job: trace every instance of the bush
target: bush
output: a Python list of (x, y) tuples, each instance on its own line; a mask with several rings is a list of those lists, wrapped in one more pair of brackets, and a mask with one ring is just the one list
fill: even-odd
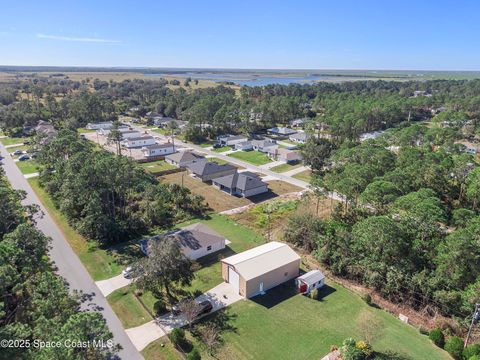
[(431, 330), (429, 334), (429, 337), (435, 345), (441, 348), (444, 348), (445, 342), (445, 338), (443, 333), (441, 329), (436, 328), (436, 329)]
[(462, 359), (463, 346), (463, 342), (459, 337), (455, 336), (454, 336), (450, 338), (445, 342), (445, 346), (444, 348), (454, 359), (458, 360)]
[(420, 326), (419, 329), (420, 334), (425, 335), (429, 335), (429, 330), (426, 328), (422, 326)]
[(366, 304), (370, 306), (372, 305), (372, 298), (370, 294), (366, 294), (362, 297)]
[(465, 360), (480, 360), (480, 355), (474, 355), (469, 358)]
[(196, 348), (193, 348), (187, 355), (187, 360), (200, 360), (201, 358), (201, 356), (199, 352)]
[(153, 308), (156, 315), (160, 315), (167, 312), (167, 310), (165, 302), (163, 300), (159, 300), (157, 301), (156, 301)]
[(368, 343), (364, 341), (357, 341), (355, 346), (358, 349), (368, 358), (369, 357), (373, 354), (373, 350), (371, 345)]
[(310, 298), (316, 300), (318, 299), (318, 289), (314, 288), (316, 289), (313, 289), (310, 293)]
[(185, 331), (181, 328), (174, 328), (170, 334), (170, 338), (172, 342), (175, 346), (178, 346), (182, 344), (185, 340)]
[(463, 351), (462, 356), (463, 354), (463, 358), (468, 360), (473, 357), (478, 356), (476, 357), (480, 357), (480, 344), (474, 344), (467, 346)]

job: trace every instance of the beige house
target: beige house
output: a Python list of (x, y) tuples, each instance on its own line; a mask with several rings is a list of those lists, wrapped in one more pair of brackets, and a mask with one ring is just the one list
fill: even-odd
[(288, 245), (278, 242), (270, 242), (265, 244), (221, 260), (222, 266), (222, 276), (225, 281), (231, 284), (240, 295), (246, 298), (250, 298), (262, 293), (289, 280), (296, 278), (299, 274), (300, 256), (293, 251)]
[(301, 161), (302, 157), (300, 152), (298, 152), (283, 148), (279, 148), (277, 149), (273, 149), (268, 151), (268, 156), (272, 159), (276, 161), (282, 161), (286, 163), (293, 163)]

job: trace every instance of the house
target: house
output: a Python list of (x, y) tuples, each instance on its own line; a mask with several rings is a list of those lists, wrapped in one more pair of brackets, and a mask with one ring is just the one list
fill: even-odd
[(201, 162), (207, 162), (206, 158), (200, 155), (193, 152), (187, 151), (181, 151), (183, 152), (178, 152), (167, 156), (165, 157), (165, 161), (170, 164), (179, 167), (185, 167), (194, 163)]
[(299, 119), (301, 118), (292, 120), (289, 122), (290, 126), (295, 127), (302, 127), (304, 124), (306, 120), (307, 119)]
[(248, 137), (247, 136), (239, 135), (226, 135), (222, 136), (218, 136), (218, 143), (223, 146), (234, 146), (238, 143), (246, 142), (248, 141)]
[(163, 127), (167, 125), (169, 123), (173, 121), (174, 121), (174, 119), (170, 117), (155, 117), (153, 120), (154, 125), (161, 127)]
[(157, 144), (145, 146), (141, 149), (145, 157), (151, 157), (164, 156), (175, 153), (175, 148), (173, 144), (171, 143), (166, 143), (164, 144)]
[(299, 162), (302, 158), (301, 153), (297, 152), (284, 148), (279, 148), (275, 149), (272, 149), (268, 151), (268, 156), (272, 159), (276, 161), (282, 161), (286, 163), (292, 163)]
[(222, 268), (222, 277), (226, 282), (230, 283), (237, 293), (246, 298), (251, 298), (294, 278), (298, 277), (299, 273), (300, 260), (300, 256), (293, 251), (289, 246), (283, 243), (273, 241), (254, 248), (226, 258), (221, 260)]
[(324, 286), (325, 278), (324, 274), (319, 270), (312, 270), (296, 278), (295, 282), (299, 293), (304, 294), (309, 294), (312, 290), (320, 288)]
[(262, 181), (260, 177), (257, 174), (247, 171), (239, 173), (237, 172), (233, 174), (213, 179), (212, 184), (220, 190), (227, 192), (231, 195), (235, 195), (244, 197), (248, 197), (256, 195), (263, 193), (268, 192), (268, 184)]
[(271, 134), (272, 135), (286, 137), (295, 133), (297, 131), (286, 127), (275, 127), (273, 128), (267, 129), (267, 133)]
[(253, 146), (251, 141), (243, 141), (245, 142), (236, 143), (234, 147), (235, 150), (241, 150), (246, 151), (253, 150)]
[(297, 132), (297, 133), (290, 135), (289, 138), (290, 141), (301, 144), (305, 144), (307, 141), (311, 136), (311, 135), (304, 132)]
[(88, 123), (86, 126), (86, 129), (93, 130), (105, 129), (109, 129), (113, 128), (113, 122), (110, 121), (111, 122)]
[(194, 176), (200, 179), (204, 182), (210, 181), (216, 178), (233, 174), (237, 172), (237, 168), (229, 164), (220, 165), (214, 162), (195, 162), (186, 166), (189, 173)]
[[(141, 134), (137, 131), (131, 130), (130, 129), (128, 126), (124, 125), (120, 125), (118, 128), (118, 131), (123, 134), (123, 133), (132, 132), (136, 132), (137, 134)], [(109, 135), (112, 129), (113, 128), (107, 129), (100, 128), (102, 129), (98, 129), (97, 132), (100, 135), (105, 136), (105, 137)]]
[(155, 143), (155, 139), (151, 136), (143, 136), (139, 137), (135, 137), (126, 139), (122, 141), (122, 145), (127, 148), (135, 148), (147, 146), (156, 144)]
[(144, 239), (140, 241), (140, 248), (143, 253), (148, 256), (149, 250), (149, 245), (151, 241), (159, 241), (166, 238), (172, 238), (177, 241), (180, 248), (184, 255), (190, 259), (195, 260), (210, 254), (221, 250), (225, 248), (227, 239), (205, 225), (200, 223), (196, 223), (164, 234), (154, 236), (148, 239)]
[(52, 124), (46, 121), (40, 120), (39, 121), (35, 128), (34, 129), (36, 134), (38, 138), (37, 141), (42, 144), (46, 143), (57, 134), (57, 130), (54, 128)]
[(252, 146), (254, 150), (266, 153), (270, 150), (272, 150), (278, 148), (278, 145), (273, 141), (269, 139), (264, 139), (262, 140), (252, 140)]

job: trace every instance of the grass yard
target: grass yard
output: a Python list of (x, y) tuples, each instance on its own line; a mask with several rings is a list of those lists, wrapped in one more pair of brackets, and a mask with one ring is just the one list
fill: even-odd
[(192, 193), (200, 195), (204, 197), (206, 202), (210, 208), (216, 212), (219, 212), (239, 207), (252, 203), (247, 199), (235, 197), (217, 189), (212, 186), (205, 183), (198, 179), (194, 179), (185, 172), (177, 172), (179, 173), (169, 174), (159, 178), (166, 182), (171, 183), (182, 184), (193, 192)]
[(238, 165), (232, 163), (220, 158), (214, 157), (210, 157), (212, 158), (208, 158), (209, 161), (216, 162), (216, 163), (221, 165), (225, 164), (229, 164), (233, 166), (237, 167), (237, 169), (243, 169), (245, 168)]
[(301, 167), (303, 165), (300, 163), (294, 164), (290, 164), (284, 163), (286, 164), (283, 164), (270, 168), (270, 170), (278, 173), (282, 173), (288, 171)]
[(263, 165), (268, 163), (272, 161), (266, 154), (256, 151), (238, 151), (228, 155), (228, 156), (241, 160), (245, 161), (254, 165)]
[(306, 170), (297, 174), (293, 175), (294, 178), (305, 181), (306, 182), (310, 182), (311, 176), (311, 170)]
[(77, 132), (81, 134), (86, 133), (92, 133), (96, 131), (96, 130), (89, 129), (83, 128), (79, 128), (78, 127)]
[(228, 146), (222, 146), (224, 147), (217, 148), (213, 148), (212, 150), (213, 152), (222, 153), (227, 151), (232, 150), (232, 148)]
[[(149, 313), (141, 304), (134, 294), (134, 288), (133, 284), (117, 290), (107, 296), (107, 299), (112, 308), (119, 318), (122, 324), (125, 329), (138, 326), (152, 320), (152, 318)], [(145, 305), (153, 312), (153, 306), (156, 300), (150, 293), (144, 293), (141, 297)]]
[(19, 168), (23, 175), (24, 174), (29, 174), (38, 172), (38, 168), (39, 164), (34, 160), (32, 159), (29, 160), (16, 162), (17, 167)]
[(7, 146), (17, 144), (22, 144), (30, 138), (20, 137), (8, 137), (6, 138), (0, 139), (0, 141), (3, 145)]
[(142, 256), (137, 241), (132, 241), (123, 243), (107, 249), (100, 248), (76, 232), (68, 223), (66, 218), (54, 205), (50, 197), (39, 184), (37, 177), (27, 180), (53, 219), (60, 228), (72, 248), (79, 257), (85, 267), (95, 281), (107, 279), (120, 274), (122, 269), (130, 263), (136, 258)]
[[(216, 359), (293, 359), (319, 359), (330, 351), (331, 344), (340, 345), (345, 338), (368, 339), (377, 351), (386, 351), (391, 350), (405, 355), (412, 359), (424, 360), (449, 359), (447, 353), (433, 345), (427, 337), (419, 334), (418, 330), (401, 322), (385, 311), (368, 306), (356, 295), (337, 284), (329, 284), (320, 292), (321, 300), (315, 300), (296, 294), (292, 282), (270, 290), (266, 295), (233, 304), (225, 312), (230, 319), (226, 322), (236, 330), (223, 333), (224, 343), (215, 356)], [(208, 354), (203, 353), (201, 358), (212, 359)]]
[(175, 166), (169, 164), (163, 160), (159, 160), (157, 161), (145, 163), (141, 163), (140, 166), (149, 172), (153, 173), (162, 172), (160, 171), (170, 170), (175, 168)]
[(301, 188), (286, 182), (279, 180), (277, 180), (267, 181), (269, 189), (274, 193), (278, 195), (282, 195), (284, 194), (302, 191), (303, 189)]
[(145, 349), (141, 351), (142, 356), (147, 360), (181, 360), (183, 359), (168, 339), (164, 337), (157, 340), (148, 345)]

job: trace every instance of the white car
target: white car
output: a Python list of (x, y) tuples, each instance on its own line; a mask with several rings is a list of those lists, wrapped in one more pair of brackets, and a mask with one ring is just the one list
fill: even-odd
[(130, 266), (129, 266), (122, 271), (122, 275), (127, 279), (131, 278), (133, 271), (132, 267)]

